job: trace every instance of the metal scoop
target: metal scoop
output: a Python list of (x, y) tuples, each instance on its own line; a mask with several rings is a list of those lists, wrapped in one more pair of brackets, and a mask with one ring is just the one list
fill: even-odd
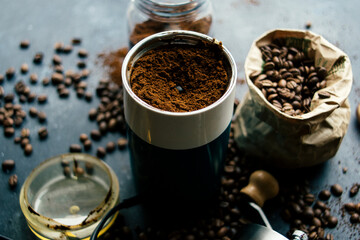
[[(263, 170), (259, 170), (252, 173), (249, 180), (249, 184), (240, 191), (252, 200), (248, 202), (248, 205), (257, 212), (262, 221), (265, 226), (258, 224), (248, 224), (243, 227), (236, 239), (241, 240), (288, 240), (287, 238), (277, 232), (273, 230), (266, 216), (261, 208), (264, 204), (266, 200), (273, 198), (278, 194), (279, 190), (279, 185), (277, 181), (271, 174)], [(306, 234), (300, 230), (296, 230), (292, 235), (292, 240), (307, 240), (308, 238)]]

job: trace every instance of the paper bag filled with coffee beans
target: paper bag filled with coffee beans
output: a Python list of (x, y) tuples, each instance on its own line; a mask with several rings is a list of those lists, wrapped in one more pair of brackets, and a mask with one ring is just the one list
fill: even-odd
[(351, 89), (353, 79), (350, 60), (346, 54), (320, 36), (309, 31), (293, 30), (274, 30), (266, 33), (253, 43), (246, 59), (245, 64), (246, 80), (249, 90), (236, 111), (235, 130), (235, 138), (239, 147), (244, 150), (247, 154), (256, 156), (270, 165), (288, 168), (293, 168), (311, 166), (325, 161), (335, 155), (347, 130), (350, 117), (350, 107), (347, 99)]

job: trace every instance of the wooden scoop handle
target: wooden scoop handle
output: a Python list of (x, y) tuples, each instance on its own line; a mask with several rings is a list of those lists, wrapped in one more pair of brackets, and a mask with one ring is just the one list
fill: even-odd
[(264, 204), (266, 200), (273, 198), (277, 195), (279, 191), (279, 187), (278, 182), (271, 174), (263, 170), (257, 170), (251, 174), (249, 181), (249, 184), (239, 191), (250, 197), (258, 206), (263, 207)]

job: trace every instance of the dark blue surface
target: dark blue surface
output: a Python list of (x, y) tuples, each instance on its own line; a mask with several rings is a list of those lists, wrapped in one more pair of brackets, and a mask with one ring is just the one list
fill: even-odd
[[(352, 110), (350, 126), (337, 155), (324, 164), (313, 168), (300, 171), (295, 177), (308, 178), (310, 185), (310, 190), (315, 193), (335, 183), (340, 183), (347, 192), (354, 182), (360, 182), (360, 133), (355, 114), (355, 109), (360, 100), (360, 85), (357, 79), (360, 73), (359, 52), (360, 24), (360, 1), (355, 0), (343, 1), (313, 1), (307, 0), (285, 1), (275, 0), (271, 1), (249, 0), (214, 0), (214, 29), (215, 37), (222, 41), (233, 55), (238, 67), (238, 78), (244, 78), (243, 65), (251, 43), (266, 31), (276, 28), (289, 28), (304, 29), (306, 22), (311, 21), (312, 25), (311, 30), (321, 35), (347, 53), (351, 61), (355, 81), (349, 98)], [(126, 12), (128, 1), (124, 0), (85, 1), (50, 1), (0, 0), (0, 73), (4, 74), (9, 67), (16, 67), (17, 80), (21, 78), (28, 83), (29, 74), (21, 76), (19, 72), (20, 65), (25, 62), (29, 64), (31, 73), (36, 72), (40, 79), (51, 74), (49, 65), (53, 54), (53, 44), (58, 41), (69, 43), (72, 37), (81, 37), (83, 41), (81, 48), (87, 49), (90, 54), (87, 63), (92, 72), (88, 80), (88, 89), (94, 93), (98, 80), (104, 76), (105, 70), (95, 64), (98, 53), (108, 50), (113, 50), (127, 45)], [(12, 138), (5, 138), (0, 131), (0, 161), (13, 158), (16, 162), (16, 167), (11, 173), (15, 173), (19, 176), (19, 185), (14, 191), (8, 188), (7, 184), (9, 173), (0, 172), (0, 233), (16, 239), (34, 239), (20, 210), (18, 202), (20, 187), (32, 169), (42, 161), (52, 156), (67, 152), (70, 143), (79, 143), (79, 133), (88, 133), (97, 125), (87, 119), (87, 114), (91, 107), (97, 106), (98, 102), (96, 98), (90, 103), (77, 99), (72, 90), (69, 99), (59, 99), (54, 87), (44, 87), (39, 83), (30, 87), (37, 93), (45, 93), (49, 95), (48, 103), (44, 105), (33, 104), (46, 113), (49, 120), (44, 124), (38, 124), (36, 120), (28, 117), (22, 126), (31, 130), (31, 142), (35, 150), (31, 156), (25, 157), (19, 146), (13, 144)], [(103, 158), (115, 171), (119, 179), (122, 198), (131, 197), (135, 192), (132, 181), (128, 151), (117, 151)], [(346, 193), (340, 198), (332, 198), (328, 204), (333, 207), (332, 213), (338, 217), (340, 224), (334, 229), (326, 231), (333, 233), (336, 239), (360, 239), (359, 226), (350, 226), (348, 216), (341, 217), (340, 205), (350, 201), (360, 202), (360, 195), (350, 199)], [(265, 210), (275, 230), (285, 234), (290, 227), (279, 218), (278, 211), (282, 206), (265, 206)], [(138, 208), (124, 211), (128, 225), (135, 226), (142, 222), (142, 216)], [(75, 65), (78, 59), (75, 52), (63, 58), (65, 69), (76, 69)], [(120, 134), (108, 134), (101, 142), (95, 142), (90, 153), (94, 154), (97, 146), (105, 146), (107, 141), (117, 139)], [(47, 125), (50, 134), (46, 141), (40, 141), (37, 136), (37, 130), (42, 125)], [(42, 51), (45, 55), (44, 63), (40, 66), (31, 64), (32, 58), (37, 51)], [(247, 85), (239, 83), (237, 87), (237, 96), (240, 100), (247, 90)], [(20, 50), (18, 45), (22, 39), (30, 39), (31, 45), (28, 50)], [(14, 80), (6, 81), (2, 84), (7, 91), (12, 91)], [(349, 168), (345, 175), (342, 171), (343, 167)], [(27, 111), (30, 105), (26, 104), (22, 107)], [(15, 135), (19, 135), (18, 128)]]

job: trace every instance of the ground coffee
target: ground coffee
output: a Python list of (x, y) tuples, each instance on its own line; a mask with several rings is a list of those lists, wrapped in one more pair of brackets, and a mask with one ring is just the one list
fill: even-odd
[(131, 87), (134, 93), (147, 103), (157, 108), (168, 111), (175, 112), (187, 112), (197, 110), (205, 107), (217, 101), (226, 91), (228, 84), (228, 76), (223, 61), (223, 57), (221, 53), (222, 46), (211, 44), (202, 43), (195, 46), (185, 45), (168, 45), (153, 49), (149, 51), (138, 59), (133, 68), (130, 79)]

